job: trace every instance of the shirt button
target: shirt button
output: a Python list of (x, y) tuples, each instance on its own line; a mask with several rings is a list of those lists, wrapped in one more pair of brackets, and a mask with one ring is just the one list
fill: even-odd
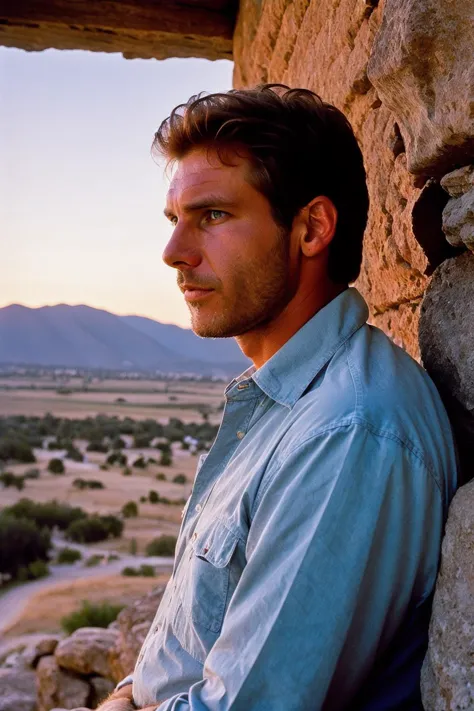
[(243, 431), (237, 431), (237, 437), (240, 441), (245, 436), (245, 432)]
[(198, 513), (200, 513), (202, 509), (202, 505), (201, 504), (197, 504), (195, 507), (195, 511)]

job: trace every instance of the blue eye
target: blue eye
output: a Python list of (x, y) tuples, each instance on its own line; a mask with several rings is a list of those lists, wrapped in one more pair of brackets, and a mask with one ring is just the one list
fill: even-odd
[(209, 213), (209, 217), (211, 221), (221, 219), (226, 213), (220, 210), (210, 210)]

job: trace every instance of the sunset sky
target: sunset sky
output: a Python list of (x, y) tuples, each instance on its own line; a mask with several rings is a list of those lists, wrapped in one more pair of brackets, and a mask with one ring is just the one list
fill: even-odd
[(218, 91), (232, 88), (232, 62), (190, 59), (152, 60), (125, 60), (121, 55), (48, 50), (36, 54), (0, 47), (0, 307), (14, 302), (32, 306), (61, 303), (86, 304), (121, 314), (133, 313), (189, 327), (188, 311), (177, 288), (174, 271), (162, 264), (161, 254), (171, 230), (162, 213), (167, 185), (162, 169), (151, 160), (149, 149), (155, 130), (173, 107), (201, 90)]

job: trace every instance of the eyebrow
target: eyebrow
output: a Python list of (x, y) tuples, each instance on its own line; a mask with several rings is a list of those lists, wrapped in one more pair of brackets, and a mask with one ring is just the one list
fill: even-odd
[[(212, 194), (203, 198), (190, 202), (183, 206), (183, 212), (190, 212), (217, 207), (235, 207), (236, 203), (216, 194)], [(165, 207), (164, 214), (167, 218), (174, 217), (175, 215), (173, 211)]]

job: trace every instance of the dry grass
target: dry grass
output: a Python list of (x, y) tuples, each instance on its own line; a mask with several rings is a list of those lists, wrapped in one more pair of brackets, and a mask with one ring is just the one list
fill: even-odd
[(106, 601), (115, 604), (129, 605), (138, 597), (147, 593), (155, 586), (167, 582), (169, 574), (161, 574), (154, 578), (129, 578), (119, 575), (111, 575), (55, 584), (33, 595), (24, 611), (5, 632), (5, 636), (10, 638), (33, 633), (55, 633), (61, 631), (60, 621), (62, 617), (76, 610), (85, 599), (95, 603)]

